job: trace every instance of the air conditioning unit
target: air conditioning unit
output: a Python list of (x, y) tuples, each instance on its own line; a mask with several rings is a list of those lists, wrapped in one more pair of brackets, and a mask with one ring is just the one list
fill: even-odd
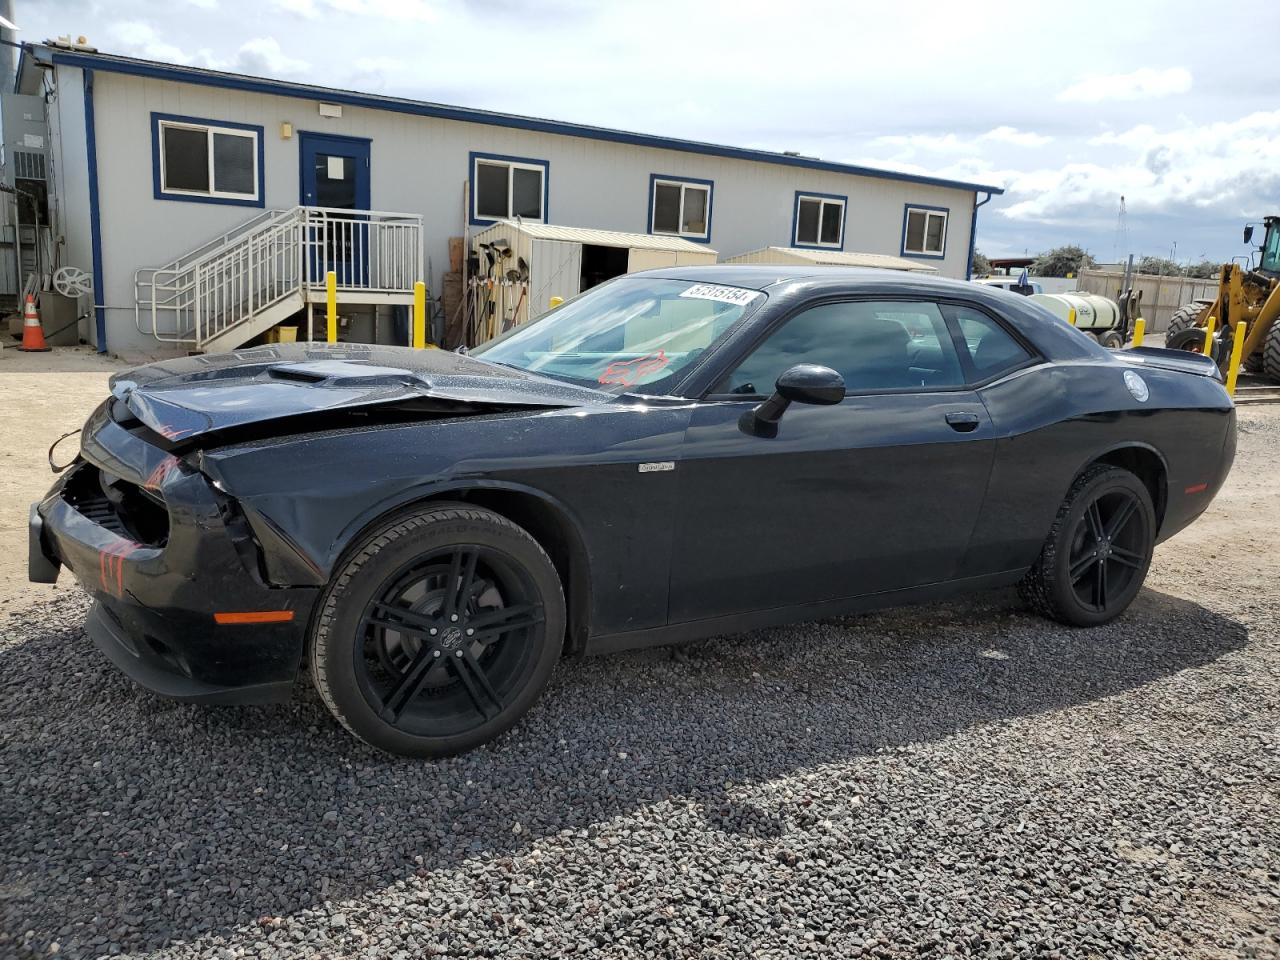
[(0, 94), (0, 126), (3, 132), (3, 183), (16, 191), (19, 201), (21, 222), (48, 224), (49, 135), (45, 100), (41, 95)]

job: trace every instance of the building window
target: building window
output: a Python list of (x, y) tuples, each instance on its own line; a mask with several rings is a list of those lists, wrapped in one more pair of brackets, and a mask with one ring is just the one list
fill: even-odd
[(843, 248), (844, 220), (847, 198), (842, 196), (819, 194), (805, 194), (797, 192), (794, 219), (794, 234), (792, 240), (793, 246), (806, 247)]
[(472, 154), (473, 223), (487, 223), (499, 219), (518, 218), (542, 222), (546, 221), (548, 162), (523, 158), (487, 156)]
[(949, 211), (945, 208), (907, 206), (905, 214), (902, 253), (908, 255), (942, 258), (945, 252), (947, 224)]
[(239, 204), (262, 205), (262, 127), (153, 114), (153, 148), (155, 196), (160, 199), (190, 200)]
[(687, 180), (651, 175), (649, 220), (651, 233), (679, 236), (698, 241), (708, 241), (710, 236), (711, 207), (713, 182), (708, 180)]

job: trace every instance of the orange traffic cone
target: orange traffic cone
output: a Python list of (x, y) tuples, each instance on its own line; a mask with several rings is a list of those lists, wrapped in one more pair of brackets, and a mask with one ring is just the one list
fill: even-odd
[(51, 348), (46, 344), (32, 295), (28, 294), (26, 298), (24, 310), (23, 342), (17, 349), (28, 352), (48, 352)]

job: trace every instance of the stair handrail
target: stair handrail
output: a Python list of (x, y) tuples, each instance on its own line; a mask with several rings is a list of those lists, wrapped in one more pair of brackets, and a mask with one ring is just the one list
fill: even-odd
[[(312, 297), (319, 277), (315, 275), (335, 247), (349, 255), (336, 260), (340, 289), (379, 293), (411, 293), (414, 283), (423, 278), (422, 215), (400, 212), (297, 206), (285, 209), (267, 211), (162, 266), (138, 268), (134, 273), (136, 329), (162, 342), (195, 343), (197, 348), (295, 294)], [(161, 313), (166, 314), (165, 332), (160, 330)], [(150, 330), (143, 326), (147, 313)]]

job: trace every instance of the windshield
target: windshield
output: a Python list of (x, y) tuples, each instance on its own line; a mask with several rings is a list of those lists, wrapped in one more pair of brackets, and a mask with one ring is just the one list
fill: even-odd
[(687, 368), (737, 321), (755, 311), (766, 298), (760, 291), (724, 285), (647, 277), (620, 277), (585, 293), (532, 322), (516, 328), (470, 352), (475, 357), (541, 374), (587, 384), (616, 393), (627, 391), (655, 395), (664, 393)]
[(1268, 228), (1263, 247), (1260, 269), (1265, 271), (1280, 272), (1280, 223), (1272, 223)]

